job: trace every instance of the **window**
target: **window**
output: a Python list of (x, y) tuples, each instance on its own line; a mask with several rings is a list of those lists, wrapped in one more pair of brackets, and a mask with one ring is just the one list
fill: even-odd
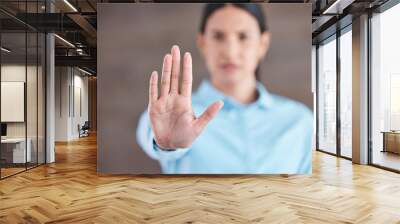
[(333, 36), (318, 46), (318, 57), (317, 61), (318, 65), (318, 127), (318, 149), (332, 153), (336, 153), (336, 75), (336, 36)]
[(397, 24), (400, 20), (400, 3), (381, 13), (374, 14), (371, 20), (371, 77), (371, 100), (370, 98), (371, 109), (370, 113), (371, 127), (372, 152), (370, 156), (373, 164), (397, 170), (400, 170), (400, 75), (400, 65), (399, 61), (400, 43), (400, 31)]
[(341, 156), (352, 158), (352, 37), (351, 26), (350, 26), (343, 31), (340, 37), (340, 123), (340, 151)]

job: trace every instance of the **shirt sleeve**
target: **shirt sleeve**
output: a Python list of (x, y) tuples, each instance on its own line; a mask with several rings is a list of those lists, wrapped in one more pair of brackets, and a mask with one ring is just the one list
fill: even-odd
[(163, 150), (155, 143), (154, 138), (154, 134), (151, 128), (150, 120), (148, 114), (147, 110), (143, 112), (139, 120), (138, 125), (136, 132), (136, 136), (137, 142), (141, 147), (146, 154), (153, 159), (162, 162), (177, 160), (183, 157), (191, 148), (178, 148), (173, 151), (169, 151)]
[(304, 119), (304, 136), (303, 149), (304, 151), (302, 160), (301, 164), (299, 168), (298, 174), (312, 174), (312, 155), (313, 151), (312, 147), (313, 131), (314, 133), (313, 118), (311, 112), (307, 112)]

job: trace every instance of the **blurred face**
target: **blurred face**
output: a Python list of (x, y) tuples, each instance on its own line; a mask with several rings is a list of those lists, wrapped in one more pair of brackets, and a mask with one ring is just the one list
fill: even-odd
[(228, 5), (215, 11), (208, 19), (206, 23), (205, 32), (198, 37), (198, 46), (203, 55), (207, 66), (210, 72), (211, 80), (216, 83), (221, 84), (235, 84), (250, 79), (255, 79), (255, 71), (260, 61), (265, 55), (267, 51), (270, 37), (267, 32), (261, 33), (256, 18), (247, 12), (232, 5)]

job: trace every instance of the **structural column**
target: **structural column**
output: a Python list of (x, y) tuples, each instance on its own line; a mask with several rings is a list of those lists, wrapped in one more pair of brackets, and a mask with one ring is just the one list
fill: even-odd
[[(46, 36), (46, 163), (50, 163), (55, 162), (55, 147), (54, 143), (55, 125), (55, 47), (54, 34), (48, 33)], [(54, 12), (54, 7), (51, 1), (46, 1), (46, 6), (47, 12)]]
[(353, 97), (352, 102), (352, 159), (354, 163), (361, 164), (368, 164), (368, 15), (365, 14), (353, 19), (352, 30), (352, 55), (352, 76), (352, 93)]

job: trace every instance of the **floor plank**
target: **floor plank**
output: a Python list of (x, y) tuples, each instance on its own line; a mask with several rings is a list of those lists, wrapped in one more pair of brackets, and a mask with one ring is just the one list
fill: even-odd
[(189, 175), (183, 176), (160, 176), (96, 175), (96, 140), (94, 136), (65, 144), (56, 144), (56, 163), (42, 166), (0, 181), (0, 223), (250, 223), (400, 223), (400, 175), (369, 166), (354, 165), (350, 161), (338, 158), (319, 152), (313, 154), (313, 174), (309, 176), (261, 175), (233, 175), (203, 176)]

